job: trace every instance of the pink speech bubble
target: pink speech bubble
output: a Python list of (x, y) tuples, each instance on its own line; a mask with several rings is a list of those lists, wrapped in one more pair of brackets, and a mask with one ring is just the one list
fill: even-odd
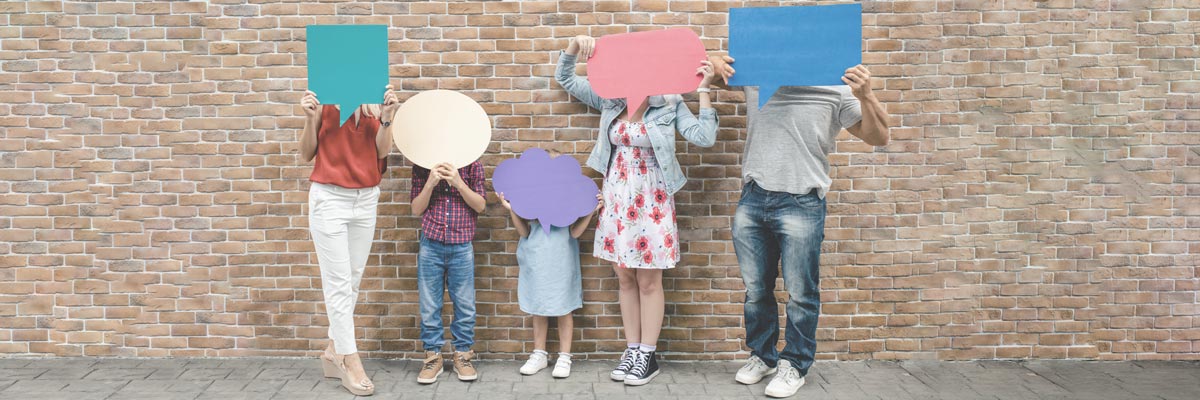
[(587, 62), (588, 79), (593, 89), (599, 96), (610, 99), (626, 98), (629, 110), (637, 110), (648, 96), (690, 93), (697, 88), (702, 78), (696, 70), (707, 57), (703, 44), (695, 32), (686, 28), (670, 29), (603, 36), (597, 40), (595, 52)]

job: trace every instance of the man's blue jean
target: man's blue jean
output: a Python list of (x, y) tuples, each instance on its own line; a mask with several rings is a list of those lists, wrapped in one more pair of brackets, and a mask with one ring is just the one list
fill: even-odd
[[(819, 267), (820, 249), (824, 236), (824, 220), (826, 213), (826, 201), (818, 196), (816, 191), (801, 195), (766, 190), (749, 181), (744, 187), (733, 222), (733, 235), (734, 245), (746, 291), (744, 312), (747, 346), (769, 366), (774, 367), (780, 358), (787, 360), (800, 371), (801, 375), (806, 375), (814, 360), (816, 345), (815, 335), (820, 308), (819, 287)], [(784, 286), (790, 298), (786, 306), (785, 346), (781, 354), (777, 350), (779, 327), (778, 307), (774, 294), (778, 272), (782, 271)]]
[(472, 243), (450, 244), (421, 237), (417, 265), (417, 278), (421, 323), (421, 339), (426, 351), (442, 351), (445, 342), (442, 318), (443, 298), (443, 290), (447, 290), (454, 307), (454, 316), (450, 328), (453, 338), (453, 346), (456, 351), (468, 351), (474, 343), (474, 332), (476, 315), (474, 277), (474, 255)]

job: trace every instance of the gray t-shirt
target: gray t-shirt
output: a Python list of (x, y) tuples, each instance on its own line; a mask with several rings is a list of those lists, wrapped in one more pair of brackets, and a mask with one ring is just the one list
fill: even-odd
[(827, 156), (834, 148), (835, 138), (840, 130), (852, 126), (861, 120), (861, 106), (847, 85), (833, 86), (798, 87), (780, 87), (763, 109), (758, 109), (758, 88), (745, 87), (748, 110), (748, 134), (743, 163), (743, 182), (753, 181), (765, 190), (797, 194), (805, 194), (816, 188), (823, 199), (831, 186), (830, 168)]

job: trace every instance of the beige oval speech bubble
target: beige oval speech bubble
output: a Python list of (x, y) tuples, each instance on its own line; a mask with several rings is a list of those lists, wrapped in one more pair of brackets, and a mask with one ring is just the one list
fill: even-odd
[(394, 120), (396, 125), (393, 131), (394, 142), (403, 155), (415, 164), (430, 169), (444, 161), (459, 169), (478, 159), (485, 151), (491, 139), (491, 127), (489, 117), (481, 106), (468, 96), (450, 90), (429, 90), (416, 95), (404, 102), (397, 112)]

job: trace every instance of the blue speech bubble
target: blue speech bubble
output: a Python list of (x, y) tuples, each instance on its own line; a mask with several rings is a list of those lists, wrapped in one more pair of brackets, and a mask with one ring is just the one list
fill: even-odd
[(729, 82), (730, 86), (759, 86), (759, 107), (762, 108), (780, 86), (811, 86), (844, 85), (841, 79), (846, 69), (862, 63), (862, 8), (860, 4), (840, 4), (842, 5), (730, 8), (729, 54), (734, 58), (736, 72)]
[(308, 25), (307, 30), (308, 86), (323, 104), (336, 104), (340, 106), (340, 120), (342, 125), (361, 104), (380, 104), (388, 79), (388, 50), (386, 25)]

